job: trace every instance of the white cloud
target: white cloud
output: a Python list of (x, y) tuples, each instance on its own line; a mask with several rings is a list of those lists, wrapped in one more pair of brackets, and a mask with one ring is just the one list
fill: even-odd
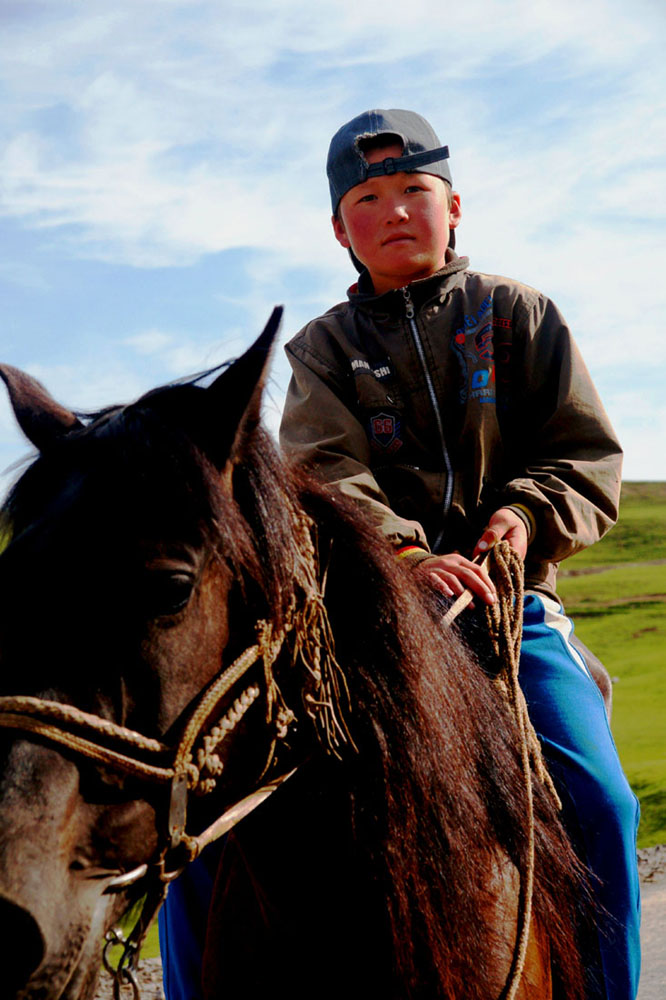
[(144, 355), (152, 355), (168, 347), (172, 344), (174, 339), (173, 335), (157, 330), (147, 330), (124, 339), (124, 343), (131, 347), (138, 353)]
[[(471, 76), (488, 74), (489, 68), (524, 64), (566, 52), (568, 74), (621, 68), (628, 81), (649, 79), (649, 59), (636, 66), (636, 55), (650, 44), (649, 28), (631, 12), (608, 0), (551, 3), (514, 0), (498, 7), (480, 0), (450, 9), (423, 2), (410, 5), (410, 14), (347, 0), (312, 6), (300, 0), (281, 0), (266, 18), (265, 5), (226, 4), (223, 19), (216, 4), (171, 4), (172, 14), (154, 31), (159, 3), (109, 5), (99, 0), (82, 8), (53, 4), (52, 19), (17, 25), (6, 73), (11, 73), (17, 118), (32, 110), (66, 106), (72, 114), (66, 137), (25, 129), (12, 138), (3, 161), (6, 211), (37, 225), (76, 227), (68, 238), (84, 253), (147, 267), (194, 261), (202, 254), (238, 246), (279, 247), (279, 257), (298, 267), (307, 255), (298, 236), (311, 231), (321, 210), (323, 153), (331, 127), (345, 116), (344, 63), (364, 68), (419, 59), (432, 87), (447, 82), (455, 97)], [(486, 187), (509, 173), (522, 184), (539, 183), (559, 165), (567, 172), (580, 153), (580, 135), (573, 149), (564, 128), (565, 141), (541, 152), (546, 169), (533, 173), (535, 156), (522, 163), (525, 135), (514, 128), (516, 146), (511, 157), (511, 129), (488, 163), (479, 161)], [(591, 155), (603, 164), (615, 158), (613, 137), (637, 108), (632, 101)], [(481, 150), (482, 107), (477, 107), (472, 123), (462, 128), (460, 147)], [(289, 59), (303, 62), (306, 80), (295, 70), (281, 74)], [(631, 146), (623, 144), (621, 160), (636, 155)], [(572, 122), (585, 121), (585, 109), (575, 109)], [(309, 92), (307, 74), (314, 77), (314, 95)], [(548, 208), (547, 197), (535, 219)]]
[(32, 364), (28, 372), (46, 386), (50, 394), (68, 408), (79, 411), (93, 410), (116, 403), (130, 401), (146, 390), (150, 386), (143, 386), (135, 371), (119, 363), (99, 365), (93, 362), (82, 364)]
[[(368, 106), (414, 106), (426, 113), (451, 145), (454, 180), (463, 193), (464, 217), (458, 244), (477, 268), (518, 276), (554, 296), (577, 331), (587, 362), (611, 394), (630, 377), (639, 377), (642, 363), (663, 364), (666, 252), (663, 239), (666, 131), (663, 45), (666, 26), (660, 4), (642, 0), (629, 7), (617, 0), (477, 0), (451, 5), (415, 0), (409, 5), (378, 5), (370, 0), (279, 0), (275, 3), (165, 0), (35, 4), (25, 1), (3, 25), (4, 50), (0, 73), (12, 98), (0, 108), (8, 141), (0, 157), (0, 214), (57, 246), (62, 255), (135, 268), (192, 267), (211, 254), (227, 251), (243, 262), (237, 300), (248, 302), (248, 329), (260, 329), (271, 302), (287, 300), (286, 334), (339, 298), (353, 273), (330, 235), (323, 160), (330, 133), (349, 116)], [(219, 344), (170, 331), (168, 317), (157, 318), (127, 341), (118, 384), (132, 386), (132, 365), (149, 358), (160, 377), (171, 378), (221, 360)], [(40, 271), (19, 263), (2, 269), (7, 280), (49, 288)], [(248, 335), (232, 326), (226, 336), (224, 358), (246, 344)], [(84, 368), (71, 379), (103, 394), (106, 385)], [(281, 358), (276, 366), (277, 399), (288, 377)], [(630, 429), (628, 408), (618, 407), (619, 421)]]
[(624, 451), (623, 478), (630, 480), (656, 479), (661, 480), (665, 479), (663, 460), (663, 443), (666, 439), (666, 407), (660, 396), (654, 399), (639, 389), (619, 391), (606, 400), (609, 414), (615, 425), (622, 428), (621, 441)]
[[(186, 337), (181, 333), (170, 333), (160, 330), (146, 330), (124, 339), (124, 343), (139, 355), (150, 358), (151, 363), (150, 367), (155, 381), (161, 379), (168, 381), (180, 378), (213, 368), (242, 354), (249, 345), (247, 330), (227, 328), (223, 337), (212, 338), (206, 341), (201, 338)], [(256, 332), (257, 337), (262, 327), (261, 323), (257, 323)], [(262, 316), (262, 323), (268, 317)]]

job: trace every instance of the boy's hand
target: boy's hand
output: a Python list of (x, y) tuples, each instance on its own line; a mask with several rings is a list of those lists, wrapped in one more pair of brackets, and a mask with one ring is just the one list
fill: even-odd
[(443, 555), (433, 555), (414, 566), (414, 573), (447, 597), (459, 597), (465, 589), (469, 589), (486, 604), (493, 604), (496, 598), (495, 588), (486, 570), (458, 553), (451, 553)]
[[(485, 568), (475, 563), (458, 553), (451, 553), (443, 555), (433, 555), (419, 562), (414, 568), (414, 572), (423, 580), (448, 597), (458, 598), (466, 588), (488, 605), (494, 603), (496, 596), (496, 590)], [(522, 559), (526, 556), (528, 544), (528, 536), (527, 527), (521, 517), (509, 508), (501, 508), (492, 515), (487, 527), (475, 546), (472, 558), (485, 553), (494, 543), (503, 539), (507, 541)]]
[(521, 517), (509, 508), (501, 508), (493, 514), (487, 526), (475, 547), (472, 558), (487, 551), (494, 543), (503, 539), (507, 541), (520, 557), (524, 560), (528, 546), (528, 534), (526, 526)]

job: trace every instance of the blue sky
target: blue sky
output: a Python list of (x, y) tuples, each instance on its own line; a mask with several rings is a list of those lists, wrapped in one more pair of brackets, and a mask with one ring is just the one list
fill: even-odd
[[(666, 6), (658, 0), (490, 0), (385, 2), (374, 0), (224, 0), (2, 0), (0, 7), (0, 258), (1, 359), (36, 374), (61, 401), (78, 409), (131, 399), (152, 386), (238, 354), (257, 334), (277, 301), (286, 305), (282, 341), (343, 296), (356, 275), (331, 234), (324, 162), (330, 136), (345, 120), (370, 107), (410, 107), (426, 115), (450, 150), (454, 184), (463, 199), (457, 250), (470, 256), (472, 268), (516, 277), (548, 293), (566, 314), (625, 448), (625, 479), (666, 479), (666, 339), (663, 333), (666, 298), (666, 115)], [(0, 401), (0, 469), (27, 452), (3, 397)], [(289, 376), (281, 350), (274, 365), (266, 418), (275, 427)]]

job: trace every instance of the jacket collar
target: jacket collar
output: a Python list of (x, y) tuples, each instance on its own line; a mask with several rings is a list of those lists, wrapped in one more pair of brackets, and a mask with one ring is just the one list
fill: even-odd
[[(466, 269), (469, 265), (469, 257), (458, 257), (453, 250), (447, 248), (445, 265), (437, 272), (425, 278), (415, 280), (408, 285), (411, 297), (417, 307), (427, 300), (439, 294), (448, 286), (450, 277)], [(360, 308), (383, 313), (392, 313), (397, 309), (404, 308), (402, 290), (398, 289), (388, 291), (380, 295), (375, 294), (368, 272), (364, 269), (361, 273), (357, 282), (349, 288), (347, 295), (351, 304)]]

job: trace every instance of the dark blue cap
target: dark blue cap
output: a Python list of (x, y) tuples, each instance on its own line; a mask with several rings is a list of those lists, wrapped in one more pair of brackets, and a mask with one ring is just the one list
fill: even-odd
[[(439, 176), (451, 185), (452, 180), (448, 162), (449, 151), (447, 146), (442, 146), (436, 134), (426, 119), (414, 112), (396, 109), (386, 110), (376, 109), (361, 114), (340, 128), (333, 137), (329, 148), (327, 167), (333, 213), (337, 212), (340, 200), (347, 191), (369, 178), (399, 172), (423, 172)], [(360, 147), (361, 141), (386, 135), (388, 142), (394, 136), (403, 145), (403, 155), (397, 158), (388, 158), (369, 166)]]

